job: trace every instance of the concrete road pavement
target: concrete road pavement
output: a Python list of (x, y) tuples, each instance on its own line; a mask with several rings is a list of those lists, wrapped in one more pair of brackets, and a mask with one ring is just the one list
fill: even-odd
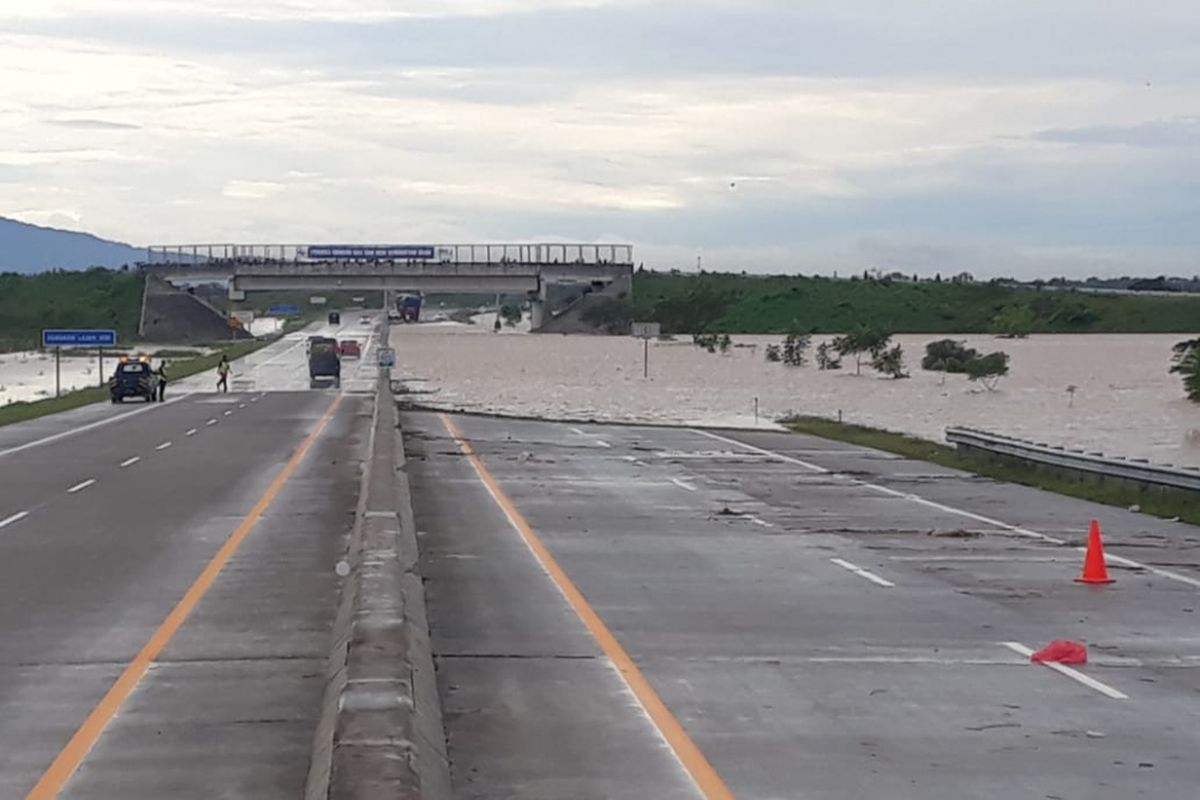
[[(49, 441), (29, 440), (30, 447), (0, 456), (0, 797), (24, 798), (58, 758), (78, 756), (81, 762), (58, 796), (65, 798), (295, 798), (303, 788), (325, 676), (338, 583), (334, 570), (352, 523), (369, 410), (363, 397), (328, 392), (195, 395)], [(158, 636), (160, 650), (115, 709), (100, 703)], [(190, 612), (165, 641), (162, 627), (191, 598)], [(72, 741), (89, 717), (100, 724), (99, 735)], [(247, 537), (235, 551), (221, 551), (239, 531)], [(207, 569), (212, 583), (200, 597), (195, 590)], [(224, 552), (228, 563), (211, 573), (211, 563)], [(319, 429), (302, 459), (297, 450)]]
[[(456, 418), (463, 438), (480, 458), (484, 480), (436, 414), (410, 413), (403, 418), (457, 796), (461, 798), (658, 798), (723, 796), (664, 744), (661, 716), (647, 715), (554, 576), (539, 564), (519, 530), (525, 524), (632, 661), (730, 792), (740, 798), (960, 800), (964, 798), (1178, 799), (1191, 796), (1200, 774), (1196, 760), (1200, 641), (1193, 632), (1200, 602), (1199, 530), (810, 437)], [(1088, 521), (1095, 516), (1105, 527), (1117, 584), (1099, 588), (1076, 584)], [(1089, 665), (1064, 673), (1028, 663), (1027, 653), (1055, 638), (1081, 639), (1091, 647)]]

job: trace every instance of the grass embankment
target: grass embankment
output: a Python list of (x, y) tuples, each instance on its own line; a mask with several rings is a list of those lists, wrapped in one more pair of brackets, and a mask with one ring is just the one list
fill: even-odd
[(1126, 508), (1136, 504), (1142, 512), (1169, 519), (1176, 518), (1194, 524), (1200, 524), (1200, 505), (1192, 493), (1167, 489), (1138, 488), (1124, 483), (1077, 477), (1023, 463), (999, 461), (962, 454), (952, 447), (901, 434), (819, 418), (799, 416), (782, 420), (783, 424), (793, 431), (872, 448), (1007, 482), (1014, 483), (1099, 503)]
[[(17, 402), (0, 408), (0, 426), (21, 422), (100, 402), (107, 402), (110, 398), (108, 387), (94, 387), (64, 394), (60, 397), (30, 402)], [(169, 379), (174, 382), (208, 370), (214, 370), (223, 354), (231, 360), (243, 357), (270, 344), (276, 339), (244, 341), (221, 346), (220, 350), (208, 355), (185, 360), (168, 362)]]
[(1174, 297), (1114, 295), (1014, 288), (996, 284), (915, 283), (885, 280), (850, 280), (789, 276), (755, 276), (732, 274), (680, 274), (640, 271), (635, 274), (632, 303), (625, 308), (635, 319), (660, 322), (665, 332), (784, 333), (793, 327), (818, 333), (842, 333), (863, 325), (895, 333), (1003, 333), (1012, 329), (1032, 333), (1193, 333), (1200, 324), (1200, 295)]

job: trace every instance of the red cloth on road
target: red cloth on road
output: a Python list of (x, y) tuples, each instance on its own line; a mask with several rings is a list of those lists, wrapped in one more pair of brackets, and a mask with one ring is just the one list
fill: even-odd
[(1066, 664), (1087, 664), (1087, 650), (1084, 644), (1068, 640), (1053, 640), (1049, 645), (1031, 655), (1031, 661), (1038, 663), (1051, 662)]

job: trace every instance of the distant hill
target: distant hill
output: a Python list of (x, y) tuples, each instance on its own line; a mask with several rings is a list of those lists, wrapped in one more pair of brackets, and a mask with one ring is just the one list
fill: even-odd
[(145, 250), (121, 243), (104, 240), (90, 234), (42, 227), (0, 217), (0, 272), (36, 273), (51, 269), (81, 269), (94, 266), (116, 268), (126, 264), (132, 264), (145, 259)]

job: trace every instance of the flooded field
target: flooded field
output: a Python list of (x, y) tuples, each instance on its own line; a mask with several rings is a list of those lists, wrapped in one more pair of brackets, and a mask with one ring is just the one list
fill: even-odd
[(764, 360), (765, 345), (781, 341), (775, 336), (734, 336), (735, 347), (727, 354), (709, 354), (686, 341), (649, 343), (649, 378), (643, 378), (643, 343), (629, 338), (492, 333), (488, 327), (434, 324), (394, 328), (398, 370), (417, 400), (429, 406), (541, 417), (740, 426), (766, 425), (789, 412), (825, 416), (940, 440), (947, 425), (969, 425), (1000, 433), (1166, 463), (1200, 465), (1200, 405), (1185, 400), (1179, 378), (1168, 373), (1172, 347), (1183, 335), (1042, 335), (1023, 340), (999, 340), (989, 336), (957, 336), (982, 352), (1004, 350), (1011, 355), (1011, 372), (992, 393), (962, 376), (925, 372), (918, 366), (926, 343), (942, 336), (905, 334), (895, 339), (904, 346), (911, 379), (896, 381), (879, 377), (867, 367), (856, 377), (852, 360), (838, 372), (821, 372), (813, 364), (795, 369)]

